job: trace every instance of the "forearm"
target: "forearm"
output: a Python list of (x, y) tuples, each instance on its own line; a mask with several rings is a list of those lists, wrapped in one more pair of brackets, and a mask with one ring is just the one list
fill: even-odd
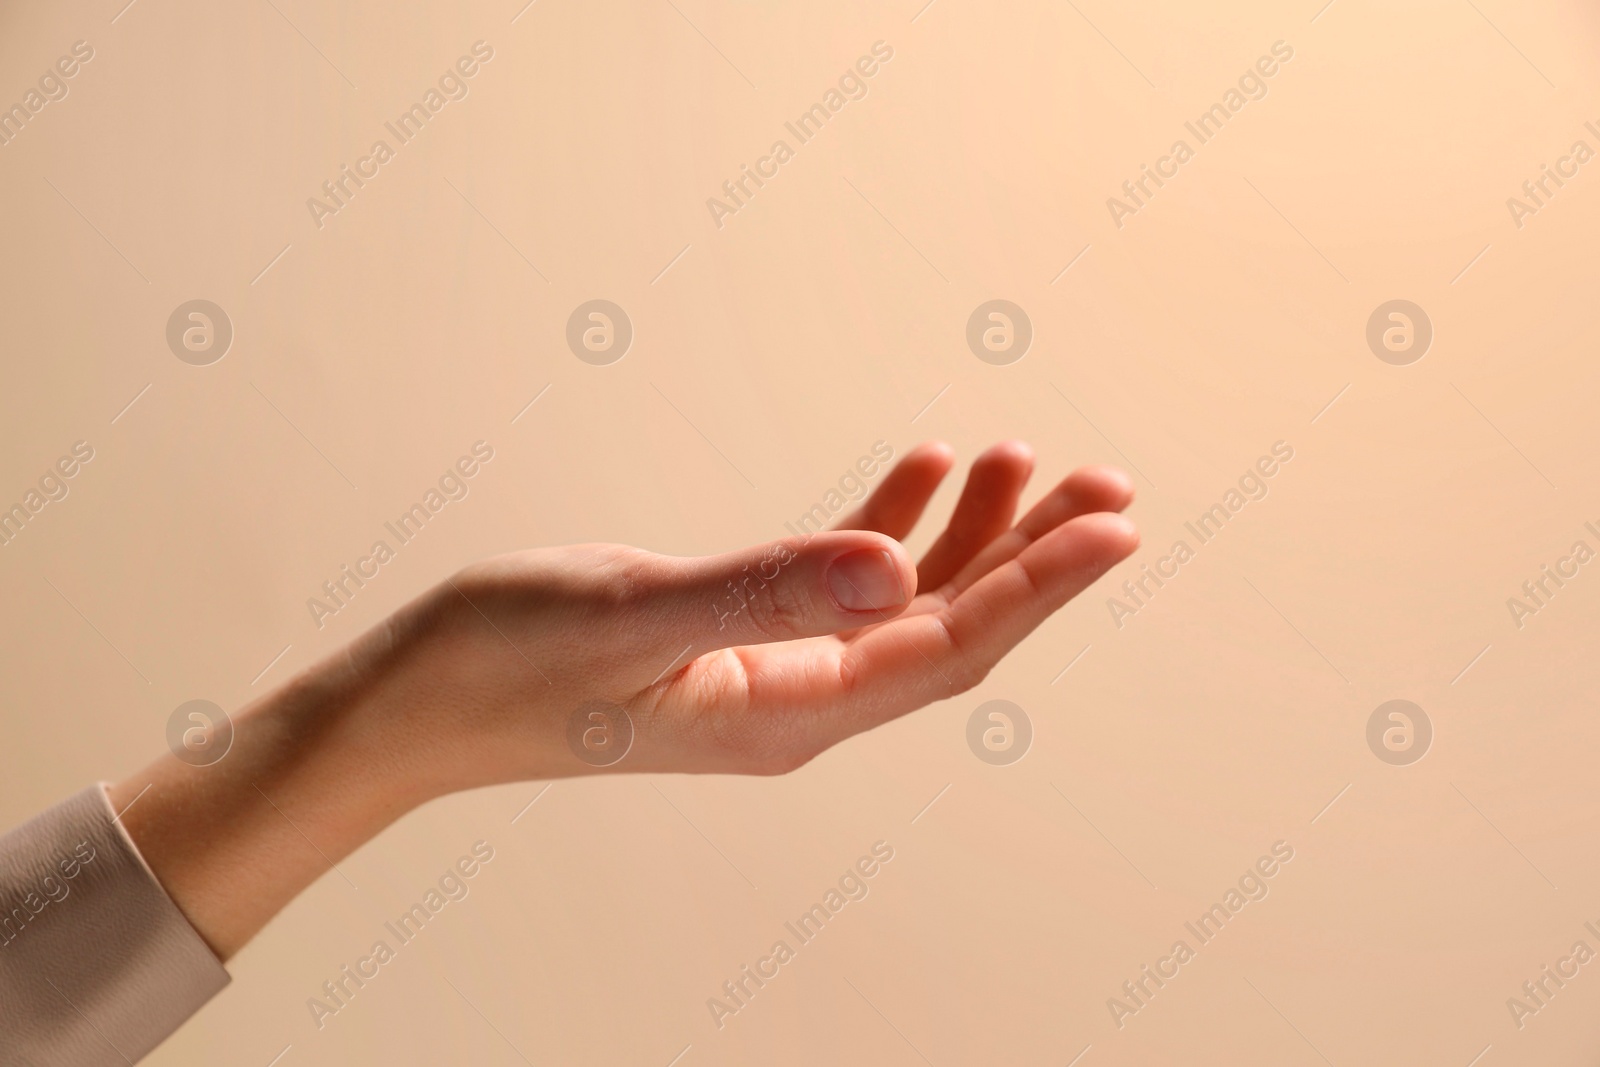
[(234, 739), (225, 757), (208, 766), (194, 766), (169, 753), (111, 787), (109, 793), (127, 831), (164, 888), (218, 957), (229, 959), (298, 894), (378, 832), (433, 794), (430, 783), (408, 770), (381, 726), (390, 698), (387, 656), (355, 667), (353, 654), (340, 654), (254, 702), (233, 716)]
[[(308, 885), (335, 870), (340, 861), (410, 810), (444, 794), (503, 781), (565, 776), (594, 770), (564, 750), (564, 719), (548, 713), (545, 683), (522, 651), (481, 612), (496, 610), (495, 596), (459, 575), (425, 593), (351, 644), (234, 714), (232, 745), (219, 761), (196, 767), (169, 753), (109, 789), (124, 826), (164, 889), (220, 959), (229, 959)], [(509, 703), (501, 692), (509, 682), (515, 687)]]

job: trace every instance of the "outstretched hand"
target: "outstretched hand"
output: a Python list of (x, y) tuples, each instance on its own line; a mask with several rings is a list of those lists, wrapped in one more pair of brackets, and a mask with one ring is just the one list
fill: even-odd
[(596, 770), (773, 774), (792, 770), (841, 740), (976, 685), (1027, 633), (1137, 547), (1136, 529), (1119, 513), (1133, 498), (1129, 479), (1114, 468), (1084, 467), (1069, 475), (1015, 523), (1018, 502), (1034, 465), (1030, 449), (1011, 441), (980, 455), (944, 532), (915, 566), (902, 544), (953, 463), (949, 446), (924, 443), (905, 456), (861, 506), (829, 531), (704, 558), (668, 557), (620, 545), (587, 545), (520, 552), (471, 565), (397, 620), (386, 646), (406, 645), (409, 628), (419, 632), (405, 688), (429, 686), (430, 706), (408, 717), (435, 755), (448, 748), (453, 758), (433, 761), (440, 791), (517, 778), (563, 776)]
[(111, 787), (112, 801), (152, 870), (218, 955), (227, 959), (312, 881), (407, 811), (445, 793), (506, 781), (612, 771), (773, 774), (794, 770), (840, 740), (972, 687), (1042, 621), (1137, 547), (1137, 533), (1120, 512), (1133, 498), (1129, 480), (1114, 468), (1084, 467), (1067, 476), (1016, 522), (1012, 521), (1034, 460), (1026, 445), (1006, 442), (979, 456), (945, 530), (915, 566), (902, 545), (953, 462), (949, 446), (925, 443), (906, 454), (862, 505), (831, 530), (711, 557), (679, 559), (615, 544), (521, 551), (473, 564), (406, 606), (365, 635), (239, 712), (226, 758), (198, 767), (171, 754)]

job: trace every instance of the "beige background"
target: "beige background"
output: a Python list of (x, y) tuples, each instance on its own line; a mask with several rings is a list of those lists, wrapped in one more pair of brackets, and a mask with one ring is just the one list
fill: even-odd
[[(605, 779), (507, 787), (455, 797), (416, 813), (326, 876), (233, 963), (234, 985), (149, 1060), (155, 1064), (539, 1063), (716, 1064), (1579, 1064), (1600, 1050), (1600, 965), (1591, 964), (1519, 1031), (1505, 1002), (1600, 920), (1595, 564), (1518, 630), (1505, 601), (1600, 519), (1592, 398), (1600, 163), (1592, 163), (1519, 230), (1504, 202), (1600, 119), (1600, 17), (1575, 0), (1188, 4), (901, 2), (466, 2), (401, 9), (368, 1), (8, 3), (0, 20), (0, 101), (15, 101), (80, 38), (96, 56), (0, 155), (4, 224), (0, 500), (9, 506), (80, 438), (96, 457), (0, 556), (4, 823), (157, 754), (171, 709), (197, 696), (236, 708), (473, 557), (514, 547), (600, 538), (695, 554), (777, 536), (875, 442), (947, 438), (963, 456), (1013, 434), (1039, 450), (1039, 485), (1085, 460), (1136, 464), (1144, 549), (1032, 637), (978, 690), (857, 739), (782, 780)], [(478, 438), (497, 458), (347, 609), (318, 631), (304, 603)], [(319, 1032), (305, 1002), (479, 838), (497, 857), (428, 930)], [(705, 1003), (878, 839), (896, 852), (870, 889), (719, 1032)], [(1278, 839), (1296, 850), (1271, 887), (1119, 1031), (1105, 1004)], [(496, 52), (471, 85), (320, 231), (304, 204), (480, 38)], [(1104, 602), (1279, 439), (1296, 458), (1120, 631)], [(895, 59), (722, 230), (704, 203), (880, 39)], [(1120, 231), (1104, 203), (1280, 39), (1296, 53), (1253, 101)], [(224, 306), (237, 333), (230, 353), (208, 368), (180, 363), (163, 341), (171, 310), (194, 297)], [(637, 334), (621, 363), (589, 367), (564, 346), (566, 316), (592, 297), (622, 304)], [(1037, 337), (1020, 363), (991, 367), (965, 348), (967, 315), (995, 296), (1025, 307)], [(1393, 297), (1425, 307), (1437, 338), (1418, 364), (1387, 366), (1365, 346), (1368, 314)], [(1036, 735), (1022, 762), (992, 768), (966, 748), (967, 715), (996, 697), (1025, 707)], [(1367, 749), (1366, 718), (1392, 697), (1418, 702), (1437, 733), (1426, 759), (1394, 768)]]

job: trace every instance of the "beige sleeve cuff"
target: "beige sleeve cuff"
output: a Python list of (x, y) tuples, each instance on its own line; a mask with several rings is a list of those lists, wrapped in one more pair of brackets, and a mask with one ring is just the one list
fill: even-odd
[(228, 973), (165, 892), (116, 817), (102, 784), (85, 790), (0, 837), (0, 1062), (38, 1067), (125, 1067), (146, 1055), (228, 983)]

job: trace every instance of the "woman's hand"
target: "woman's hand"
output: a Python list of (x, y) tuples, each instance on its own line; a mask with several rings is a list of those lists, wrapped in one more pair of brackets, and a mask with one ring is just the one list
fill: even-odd
[(155, 783), (123, 819), (159, 878), (219, 954), (228, 956), (307, 884), (403, 812), (435, 796), (491, 783), (609, 771), (778, 774), (792, 770), (852, 735), (971, 688), (1033, 628), (1137, 547), (1134, 525), (1118, 514), (1133, 497), (1125, 474), (1094, 466), (1072, 472), (1013, 526), (1017, 504), (1034, 462), (1026, 446), (1007, 442), (978, 457), (947, 528), (915, 566), (901, 544), (953, 462), (948, 446), (928, 443), (911, 451), (836, 529), (713, 557), (677, 559), (615, 544), (523, 551), (470, 565), (337, 654), (238, 715), (233, 751), (217, 765), (197, 768), (169, 756), (112, 790), (119, 807)]
[(1105, 468), (1082, 468), (1060, 483), (1014, 527), (1011, 522), (1033, 459), (1024, 445), (1008, 442), (980, 456), (946, 532), (915, 567), (898, 539), (907, 535), (952, 462), (947, 446), (926, 444), (910, 453), (840, 529), (704, 558), (675, 558), (618, 545), (586, 545), (515, 553), (472, 565), (395, 619), (385, 641), (412, 649), (396, 666), (407, 700), (392, 715), (442, 778), (434, 788), (442, 792), (498, 781), (589, 773), (595, 770), (774, 774), (791, 771), (845, 738), (970, 688), (1046, 617), (1132, 551), (1138, 541), (1131, 522), (1117, 515), (1133, 495), (1125, 475)]

